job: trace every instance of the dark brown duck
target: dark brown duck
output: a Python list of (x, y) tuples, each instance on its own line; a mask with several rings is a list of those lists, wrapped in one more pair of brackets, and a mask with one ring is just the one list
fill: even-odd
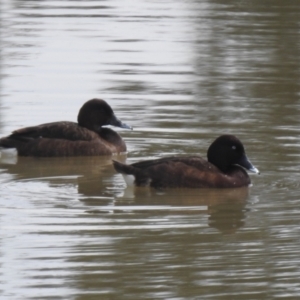
[(10, 135), (0, 139), (0, 147), (17, 149), (18, 155), (23, 156), (50, 157), (67, 156), (89, 156), (110, 155), (114, 153), (126, 152), (126, 145), (118, 133), (109, 128), (102, 128), (106, 125), (111, 125), (130, 129), (131, 127), (121, 122), (115, 115), (112, 109), (104, 100), (98, 99), (93, 99), (86, 102), (79, 111), (78, 118), (78, 123), (66, 121), (48, 123), (30, 127), (23, 128), (15, 131)]
[(215, 140), (208, 149), (207, 155), (208, 161), (199, 156), (179, 157), (168, 157), (154, 160), (150, 160), (139, 162), (129, 165), (123, 164), (113, 160), (114, 167), (117, 172), (122, 173), (127, 184), (132, 183), (137, 186), (148, 186), (156, 188), (178, 188), (182, 187), (193, 188), (231, 188), (248, 186), (252, 183), (245, 169), (251, 172), (260, 173), (251, 163), (247, 157), (242, 143), (234, 135), (222, 135)]

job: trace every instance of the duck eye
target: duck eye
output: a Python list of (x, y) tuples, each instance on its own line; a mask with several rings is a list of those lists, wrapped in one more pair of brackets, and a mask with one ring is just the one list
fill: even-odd
[(232, 148), (234, 150), (236, 150), (236, 146), (233, 145)]

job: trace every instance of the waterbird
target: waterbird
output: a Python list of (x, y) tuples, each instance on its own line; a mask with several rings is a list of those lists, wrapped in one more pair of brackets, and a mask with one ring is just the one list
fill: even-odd
[(171, 156), (158, 159), (141, 161), (129, 165), (113, 160), (113, 165), (116, 171), (122, 174), (127, 184), (137, 186), (148, 186), (159, 189), (164, 188), (234, 188), (251, 185), (251, 181), (249, 175), (245, 170), (259, 174), (259, 171), (251, 163), (246, 155), (244, 147), (240, 140), (233, 135), (220, 135), (209, 147), (207, 153), (207, 160), (199, 156)]
[(108, 128), (102, 126), (110, 125), (129, 129), (133, 129), (126, 124), (121, 122), (115, 115), (111, 107), (104, 100), (95, 98), (85, 102), (79, 111), (77, 119), (79, 123), (67, 121), (61, 121), (43, 124), (19, 129), (14, 131), (8, 136), (0, 138), (0, 147), (7, 148), (15, 148), (19, 156), (49, 157), (70, 156), (87, 156), (110, 155), (118, 153), (126, 152), (126, 144), (118, 133)]

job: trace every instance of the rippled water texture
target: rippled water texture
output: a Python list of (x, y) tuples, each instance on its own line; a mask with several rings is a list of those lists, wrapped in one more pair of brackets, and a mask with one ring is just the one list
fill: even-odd
[(80, 107), (86, 100), (97, 97), (107, 100), (119, 118), (134, 127), (134, 131), (118, 130), (128, 145), (128, 154), (116, 158), (128, 162), (169, 155), (198, 154), (205, 156), (209, 144), (220, 134), (229, 133), (237, 135), (243, 142), (250, 160), (261, 172), (260, 176), (251, 175), (253, 186), (249, 189), (223, 190), (135, 190), (127, 188), (122, 177), (113, 170), (110, 157), (60, 158), (17, 158), (8, 153), (2, 153), (0, 160), (0, 299), (204, 299), (225, 300), (239, 299), (298, 299), (300, 294), (300, 267), (299, 118), (299, 69), (299, 40), (300, 2), (275, 0), (163, 1), (146, 0), (118, 1), (20, 1), (1, 0), (1, 66), (0, 137), (20, 127), (61, 120), (75, 121)]

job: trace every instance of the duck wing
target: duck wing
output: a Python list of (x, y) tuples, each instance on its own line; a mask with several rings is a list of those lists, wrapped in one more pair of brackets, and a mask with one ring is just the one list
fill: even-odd
[(218, 178), (224, 176), (218, 169), (200, 156), (189, 156), (187, 157), (168, 157), (160, 159), (143, 161), (128, 165), (113, 161), (114, 167), (116, 171), (125, 175), (133, 175), (135, 184), (138, 186), (147, 186), (149, 185), (156, 188), (175, 187), (186, 187), (195, 188), (213, 186)]
[[(126, 182), (130, 182), (132, 182), (137, 186), (148, 186), (156, 188), (178, 188), (182, 187), (193, 188), (234, 188), (248, 185), (251, 183), (250, 179), (245, 170), (238, 166), (233, 166), (231, 170), (230, 174), (224, 174), (216, 167), (197, 155), (192, 157), (172, 157), (135, 163), (131, 165), (123, 164), (119, 162), (113, 161), (113, 163), (115, 170), (123, 175)], [(134, 180), (132, 180), (128, 175), (132, 175)], [(126, 178), (130, 179), (127, 181)]]
[(32, 141), (34, 139), (39, 139), (43, 138), (52, 139), (61, 139), (73, 141), (89, 141), (94, 139), (98, 137), (98, 134), (85, 128), (78, 125), (77, 123), (73, 122), (61, 121), (63, 122), (59, 122), (47, 123), (36, 126), (22, 128), (14, 131), (12, 133), (10, 136), (6, 137), (6, 139), (19, 140), (24, 142), (28, 141)]
[(0, 139), (0, 147), (9, 148), (16, 148), (19, 156), (33, 156), (40, 157), (63, 156), (101, 155), (111, 154), (111, 153), (116, 151), (111, 145), (102, 140), (97, 133), (80, 126), (76, 123), (70, 122), (53, 122), (30, 127), (23, 128), (15, 131), (10, 135)]
[(163, 166), (168, 167), (166, 166), (171, 167), (179, 164), (184, 165), (188, 167), (192, 167), (202, 171), (207, 170), (217, 170), (217, 168), (213, 165), (203, 158), (199, 156), (184, 156), (180, 157), (168, 157), (152, 160), (148, 160), (135, 163), (130, 166), (143, 170), (144, 170), (152, 168), (155, 168)]

